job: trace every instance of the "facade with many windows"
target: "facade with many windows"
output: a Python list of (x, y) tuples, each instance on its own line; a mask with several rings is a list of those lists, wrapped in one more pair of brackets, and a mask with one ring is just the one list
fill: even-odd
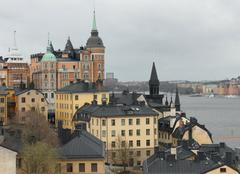
[(56, 126), (57, 126), (58, 121), (62, 121), (63, 124), (63, 128), (67, 128), (72, 129), (74, 125), (72, 123), (73, 116), (76, 111), (86, 103), (91, 103), (94, 101), (100, 104), (109, 102), (109, 92), (102, 88), (102, 82), (98, 81), (97, 83), (89, 83), (82, 81), (80, 81), (65, 87), (61, 89), (56, 92), (56, 98), (55, 105), (56, 107), (55, 112)]
[[(76, 112), (74, 116), (73, 121), (77, 126), (78, 124), (87, 130), (96, 137), (103, 141), (105, 143), (106, 149), (107, 154), (106, 161), (110, 163), (122, 163), (123, 161), (120, 161), (121, 157), (128, 155), (128, 157), (125, 161), (130, 166), (138, 166), (142, 165), (143, 160), (154, 153), (154, 147), (158, 146), (158, 121), (159, 114), (152, 109), (146, 106), (142, 105), (123, 106), (115, 105), (102, 105), (92, 104), (90, 105), (86, 105), (82, 107)], [(126, 154), (120, 154), (118, 153), (123, 150)]]

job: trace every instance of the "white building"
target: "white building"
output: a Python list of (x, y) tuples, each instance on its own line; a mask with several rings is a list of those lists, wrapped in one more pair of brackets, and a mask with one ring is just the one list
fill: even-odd
[(3, 174), (16, 174), (16, 158), (17, 152), (13, 151), (2, 146), (0, 146), (0, 173)]

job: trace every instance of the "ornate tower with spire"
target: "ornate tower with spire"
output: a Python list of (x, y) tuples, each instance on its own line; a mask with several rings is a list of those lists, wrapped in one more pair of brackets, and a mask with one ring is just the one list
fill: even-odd
[(159, 95), (159, 90), (160, 82), (159, 82), (156, 70), (155, 64), (154, 61), (152, 67), (151, 76), (149, 82), (149, 86), (150, 94), (151, 96), (155, 95)]
[(175, 103), (176, 111), (180, 111), (181, 109), (181, 108), (180, 105), (181, 107), (180, 101), (178, 89), (178, 86), (176, 86), (176, 90)]
[(88, 80), (92, 82), (100, 81), (104, 80), (104, 76), (105, 72), (104, 70), (105, 64), (104, 58), (105, 60), (105, 48), (102, 40), (99, 36), (99, 35), (96, 22), (96, 15), (94, 10), (93, 16), (93, 20), (92, 24), (91, 35), (88, 39), (85, 47), (88, 52), (86, 53), (89, 55), (83, 55), (82, 64), (81, 68), (82, 67), (83, 68), (82, 72), (85, 72), (81, 75), (83, 76), (82, 79)]

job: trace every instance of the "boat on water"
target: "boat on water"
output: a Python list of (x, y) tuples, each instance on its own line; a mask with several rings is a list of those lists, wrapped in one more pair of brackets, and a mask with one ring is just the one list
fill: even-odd
[(208, 98), (214, 98), (215, 96), (213, 93), (209, 95)]
[(203, 97), (203, 95), (201, 94), (194, 94), (190, 95), (190, 97)]
[(238, 96), (236, 95), (226, 95), (225, 98), (238, 98)]

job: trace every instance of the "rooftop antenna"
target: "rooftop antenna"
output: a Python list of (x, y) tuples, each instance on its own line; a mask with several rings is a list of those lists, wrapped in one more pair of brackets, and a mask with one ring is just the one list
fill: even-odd
[(15, 29), (13, 35), (14, 33), (14, 49), (17, 49), (16, 38), (16, 31)]

